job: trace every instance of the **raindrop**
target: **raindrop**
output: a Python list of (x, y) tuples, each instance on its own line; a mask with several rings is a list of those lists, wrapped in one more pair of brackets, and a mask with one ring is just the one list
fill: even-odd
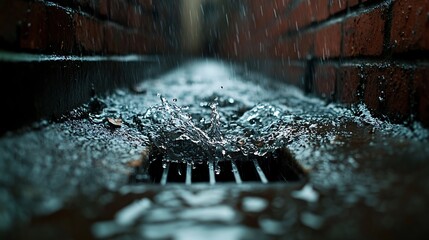
[(215, 174), (218, 175), (220, 174), (221, 170), (220, 166), (217, 164), (216, 165), (215, 170)]

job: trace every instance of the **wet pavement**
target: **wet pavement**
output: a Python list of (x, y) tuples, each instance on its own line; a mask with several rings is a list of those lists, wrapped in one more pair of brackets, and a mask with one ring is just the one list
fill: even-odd
[[(188, 63), (155, 79), (144, 79), (132, 89), (119, 89), (108, 97), (95, 96), (91, 102), (54, 121), (40, 121), (28, 128), (6, 134), (0, 138), (0, 239), (267, 239), (422, 239), (429, 231), (426, 226), (429, 196), (429, 132), (417, 123), (393, 124), (373, 118), (363, 105), (347, 108), (306, 96), (296, 88), (230, 64), (208, 60)], [(209, 156), (211, 146), (220, 150), (222, 159), (213, 158), (213, 162), (221, 161), (239, 142), (243, 156), (263, 156), (271, 153), (271, 146), (287, 148), (308, 175), (299, 181), (278, 181), (265, 184), (252, 180), (237, 184), (233, 181), (201, 182), (191, 184), (179, 183), (137, 183), (131, 180), (137, 167), (144, 165), (147, 152), (155, 141), (162, 150), (161, 138), (177, 151), (164, 152), (164, 156), (172, 162), (178, 161), (177, 149), (183, 149), (184, 164), (199, 162), (193, 156)], [(148, 110), (158, 110), (164, 119), (175, 120), (179, 127), (186, 123), (186, 139), (179, 144), (193, 142), (196, 146), (183, 145), (176, 146), (177, 141), (170, 141), (169, 122), (148, 122)], [(199, 148), (201, 141), (196, 136), (206, 140), (205, 147)], [(228, 170), (220, 167), (218, 177)]]

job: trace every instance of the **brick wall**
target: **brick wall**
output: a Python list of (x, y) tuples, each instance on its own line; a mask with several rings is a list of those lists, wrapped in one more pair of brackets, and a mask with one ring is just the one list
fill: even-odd
[(240, 60), (277, 78), (293, 84), (303, 89), (308, 93), (321, 97), (329, 101), (335, 101), (347, 104), (365, 103), (374, 114), (380, 117), (386, 117), (395, 122), (418, 120), (429, 126), (429, 1), (425, 0), (276, 0), (269, 1), (256, 0), (240, 1), (241, 7), (230, 18), (228, 31), (222, 41), (221, 52), (226, 58)]
[[(208, 14), (203, 17), (205, 24), (201, 32), (208, 46), (202, 46), (201, 53), (242, 61), (255, 69), (302, 88), (309, 94), (313, 94), (329, 101), (335, 101), (347, 104), (365, 103), (375, 115), (399, 122), (417, 119), (429, 127), (429, 0), (245, 0), (215, 1), (208, 0), (203, 7), (203, 11), (218, 19), (214, 22)], [(41, 54), (74, 55), (105, 55), (128, 54), (158, 55), (183, 53), (182, 36), (180, 0), (4, 0), (0, 4), (0, 50)], [(40, 70), (38, 79), (45, 80), (51, 70)], [(74, 74), (60, 76), (74, 82)], [(23, 75), (22, 82), (34, 81)], [(63, 67), (59, 67), (58, 72), (69, 72)], [(12, 97), (11, 93), (3, 99)], [(9, 68), (4, 67), (3, 72)]]
[(178, 43), (170, 38), (172, 26), (177, 23), (177, 15), (173, 10), (179, 1), (149, 0), (22, 0), (5, 0), (0, 2), (0, 49), (23, 52), (68, 55), (91, 55), (130, 54), (150, 54), (172, 52), (177, 49)]
[[(120, 87), (129, 87), (143, 79), (159, 74), (176, 65), (175, 57), (180, 51), (179, 38), (175, 37), (179, 30), (179, 1), (160, 0), (0, 0), (0, 71), (3, 75), (2, 80), (7, 82), (6, 87), (0, 88), (0, 102), (6, 103), (1, 112), (5, 117), (0, 119), (0, 135), (9, 130), (19, 128), (42, 118), (48, 119), (56, 118), (88, 101), (95, 94), (100, 96)], [(128, 55), (128, 53), (145, 57), (109, 58), (113, 55)]]

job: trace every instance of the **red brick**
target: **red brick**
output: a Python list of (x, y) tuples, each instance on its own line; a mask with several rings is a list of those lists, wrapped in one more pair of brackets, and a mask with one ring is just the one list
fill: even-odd
[(99, 0), (99, 5), (98, 9), (99, 9), (98, 11), (101, 16), (108, 17), (109, 13), (109, 0)]
[(286, 66), (285, 68), (286, 63), (284, 62), (275, 60), (269, 63), (270, 67), (265, 69), (264, 67), (264, 71), (268, 76), (273, 78), (274, 79), (278, 80), (282, 80), (286, 79)]
[[(127, 13), (128, 11), (127, 18), (127, 23), (126, 25), (132, 28), (139, 28), (143, 26), (143, 17), (148, 17), (147, 13), (144, 13), (140, 6), (138, 5), (134, 5), (130, 4), (131, 5), (128, 5)], [(147, 20), (145, 21), (151, 21), (152, 23), (152, 18), (146, 18)]]
[(150, 41), (149, 37), (147, 35), (139, 33), (134, 33), (132, 34), (128, 34), (127, 39), (127, 43), (128, 43), (130, 47), (130, 51), (134, 53), (142, 54), (146, 54), (150, 48), (151, 43), (149, 43)]
[(334, 65), (328, 64), (319, 64), (315, 66), (313, 78), (313, 92), (317, 95), (325, 99), (333, 100), (335, 94), (336, 84), (336, 68)]
[(339, 67), (338, 71), (337, 90), (337, 98), (339, 102), (349, 104), (357, 103), (361, 100), (360, 91), (361, 86), (360, 84), (361, 80), (360, 75), (360, 70), (358, 65), (352, 65), (350, 66), (344, 65)]
[[(348, 7), (350, 7), (348, 8), (353, 7), (359, 4), (359, 0), (348, 0)], [(364, 2), (367, 0), (362, 1)]]
[(98, 2), (100, 0), (74, 0), (75, 3), (79, 6), (83, 8), (92, 9), (90, 10), (95, 11), (97, 10)]
[(327, 19), (329, 15), (329, 0), (316, 0), (318, 1), (313, 1), (311, 2), (312, 12), (312, 19), (313, 23), (314, 21), (318, 22)]
[(295, 29), (297, 32), (301, 28), (308, 25), (313, 22), (317, 22), (326, 19), (329, 15), (329, 0), (318, 0), (316, 1), (301, 1), (292, 11), (289, 16), (287, 16), (288, 21), (289, 25), (289, 29)]
[(20, 39), (20, 47), (24, 49), (29, 49), (34, 50), (41, 51), (45, 50), (48, 44), (47, 35), (47, 12), (45, 6), (41, 3), (37, 2), (32, 4), (29, 12), (28, 12), (26, 20), (22, 22), (20, 34), (21, 34)]
[(288, 24), (288, 28), (291, 30), (299, 31), (299, 29), (311, 23), (312, 21), (312, 9), (311, 5), (309, 5), (307, 1), (303, 1), (297, 6), (293, 9), (291, 13), (287, 17)]
[[(290, 3), (294, 0), (275, 0), (275, 5), (277, 9), (285, 10), (290, 8)], [(279, 13), (281, 12), (283, 11), (279, 11)]]
[(108, 2), (109, 14), (109, 19), (123, 25), (127, 25), (128, 23), (128, 14), (129, 14), (128, 10), (129, 5), (127, 1), (121, 0), (111, 0)]
[(274, 40), (278, 39), (282, 34), (284, 34), (289, 31), (289, 25), (287, 21), (284, 16), (280, 16), (277, 20), (272, 26), (268, 26), (267, 29), (267, 37)]
[(84, 50), (96, 52), (102, 52), (104, 45), (104, 27), (102, 23), (93, 18), (86, 17), (76, 13), (74, 16), (74, 23), (76, 27), (76, 31), (75, 35), (76, 37), (76, 41)]
[(347, 0), (330, 0), (329, 7), (329, 12), (331, 15), (337, 13), (346, 9), (347, 7)]
[(359, 4), (359, 0), (330, 0), (329, 7), (329, 11), (331, 15), (343, 11), (348, 8), (353, 7)]
[(275, 2), (269, 1), (264, 1), (258, 2), (254, 1), (254, 3), (258, 3), (252, 7), (251, 16), (251, 17), (255, 19), (254, 24), (250, 26), (252, 26), (252, 28), (257, 29), (263, 29), (275, 21), (277, 14), (276, 10), (275, 12), (274, 10), (275, 6), (274, 7)]
[(382, 115), (386, 116), (391, 120), (395, 122), (400, 122), (409, 119), (411, 110), (410, 97), (410, 81), (411, 72), (408, 70), (398, 66), (387, 65), (389, 66), (373, 66), (365, 68), (365, 76), (366, 80), (365, 85), (365, 102), (370, 110), (377, 115)]
[(229, 35), (232, 41), (236, 42), (238, 48), (246, 48), (247, 50), (254, 48), (259, 48), (260, 44), (266, 46), (270, 45), (279, 38), (282, 33), (275, 29), (274, 25), (271, 27), (263, 28), (259, 31), (254, 29), (244, 22), (237, 23), (233, 23), (234, 27), (230, 28)]
[(104, 38), (105, 40), (105, 48), (107, 52), (107, 53), (114, 54), (120, 54), (127, 53), (126, 44), (127, 40), (126, 35), (122, 28), (121, 29), (118, 27), (114, 25), (106, 25), (105, 28)]
[(168, 53), (170, 49), (168, 49), (168, 46), (165, 40), (164, 36), (160, 35), (156, 35), (152, 37), (151, 41), (153, 48), (152, 46), (152, 51), (149, 51), (149, 53), (155, 54), (164, 53)]
[(49, 49), (53, 52), (58, 53), (63, 53), (67, 54), (72, 53), (75, 42), (75, 33), (73, 21), (73, 15), (62, 8), (55, 6), (47, 6), (47, 21)]
[(139, 23), (139, 31), (150, 32), (156, 32), (153, 16), (149, 14), (142, 14), (144, 15), (140, 15), (138, 19)]
[(153, 6), (153, 0), (138, 0), (139, 4), (146, 9), (151, 9)]
[(333, 24), (318, 30), (315, 34), (314, 53), (317, 57), (324, 59), (332, 57), (339, 57), (341, 53), (341, 38), (342, 40), (341, 31), (342, 26), (340, 22)]
[(111, 0), (111, 2), (109, 6), (109, 14), (110, 20), (114, 21), (121, 24), (125, 26), (129, 26), (130, 22), (129, 22), (131, 19), (138, 18), (139, 14), (138, 13), (140, 6), (139, 5), (132, 2), (121, 0)]
[(152, 54), (165, 52), (166, 46), (164, 39), (162, 37), (155, 35), (151, 36), (144, 33), (128, 33), (127, 36), (127, 42), (129, 46), (129, 51), (133, 53), (144, 54)]
[(275, 44), (273, 47), (279, 56), (292, 59), (305, 59), (312, 54), (313, 49), (314, 35), (312, 32), (307, 32), (294, 37), (285, 39), (285, 40)]
[(417, 110), (416, 108), (417, 114), (417, 119), (422, 122), (425, 127), (429, 127), (429, 72), (429, 68), (419, 68), (415, 71), (413, 84), (412, 88), (414, 95), (414, 101), (416, 102)]
[(301, 63), (295, 63), (289, 64), (289, 62), (285, 61), (283, 68), (282, 66), (283, 71), (282, 74), (284, 74), (284, 81), (288, 83), (303, 89), (305, 85), (305, 78), (307, 70), (305, 65)]
[(383, 51), (383, 47), (385, 27), (385, 22), (384, 18), (385, 12), (385, 8), (378, 8), (368, 12), (366, 12), (358, 16), (347, 19), (344, 24), (343, 30), (344, 34), (343, 49), (343, 56), (349, 57), (352, 56), (376, 56), (380, 55)]
[(383, 85), (384, 87), (385, 77), (388, 74), (386, 69), (376, 66), (364, 66), (364, 70), (362, 70), (363, 76), (365, 78), (363, 87), (364, 93), (364, 101), (370, 111), (374, 114), (380, 116), (382, 109), (382, 105), (385, 99)]
[(386, 105), (386, 113), (389, 118), (394, 121), (402, 121), (408, 119), (410, 115), (410, 79), (411, 74), (409, 70), (396, 67), (389, 68), (390, 73), (386, 77), (385, 85)]
[(405, 52), (411, 50), (429, 50), (429, 2), (420, 0), (396, 0), (393, 5), (392, 22), (392, 26), (390, 40), (394, 52)]
[[(25, 20), (27, 16), (27, 11), (29, 8), (29, 3), (25, 1), (16, 0), (14, 1), (2, 1), (0, 4), (0, 39), (10, 44), (17, 45), (19, 44), (18, 33), (18, 28), (21, 24), (26, 22)], [(10, 10), (13, 9), (13, 11)]]

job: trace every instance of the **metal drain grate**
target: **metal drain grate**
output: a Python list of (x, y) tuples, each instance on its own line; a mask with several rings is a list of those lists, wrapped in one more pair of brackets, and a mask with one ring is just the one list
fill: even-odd
[(134, 174), (130, 176), (129, 183), (157, 183), (164, 185), (171, 183), (183, 183), (188, 184), (204, 182), (214, 184), (221, 182), (234, 182), (238, 184), (245, 182), (259, 182), (265, 184), (271, 182), (289, 182), (300, 181), (306, 178), (306, 173), (304, 169), (293, 157), (287, 149), (279, 149), (273, 153), (263, 157), (255, 156), (254, 159), (243, 161), (218, 161), (218, 166), (219, 172), (216, 171), (213, 162), (191, 164), (186, 163), (166, 162), (162, 162), (162, 155), (151, 153), (147, 163), (135, 168)]

